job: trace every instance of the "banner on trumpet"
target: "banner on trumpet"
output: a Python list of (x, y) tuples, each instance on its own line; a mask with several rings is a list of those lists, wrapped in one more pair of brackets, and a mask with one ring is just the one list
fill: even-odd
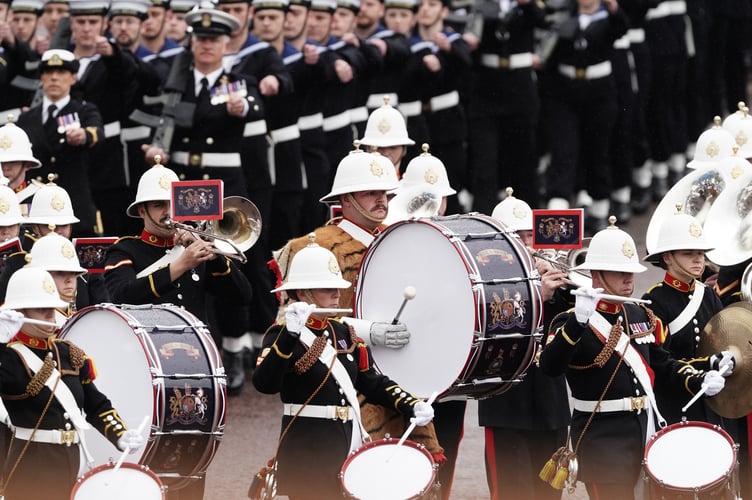
[(216, 179), (212, 180), (171, 182), (171, 219), (175, 221), (218, 220), (223, 218), (223, 181)]
[(534, 209), (532, 213), (533, 219), (533, 236), (532, 249), (574, 249), (581, 248), (583, 244), (583, 232), (584, 224), (583, 209), (550, 210), (544, 209)]

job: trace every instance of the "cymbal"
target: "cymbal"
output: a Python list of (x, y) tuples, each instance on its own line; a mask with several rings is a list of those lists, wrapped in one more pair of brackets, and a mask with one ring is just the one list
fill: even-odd
[(705, 399), (709, 407), (722, 416), (728, 418), (739, 418), (752, 412), (752, 392), (750, 388), (752, 384), (752, 304), (748, 302), (739, 302), (723, 309), (711, 318), (705, 327), (698, 348), (698, 356), (708, 356), (726, 350), (731, 351), (735, 359), (735, 366), (732, 374), (726, 378), (725, 388), (718, 394)]

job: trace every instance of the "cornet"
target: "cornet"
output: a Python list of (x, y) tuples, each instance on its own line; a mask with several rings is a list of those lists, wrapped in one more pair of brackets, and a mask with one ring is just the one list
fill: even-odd
[(200, 221), (198, 227), (168, 219), (163, 221), (166, 226), (170, 228), (181, 229), (205, 240), (213, 242), (214, 252), (234, 259), (246, 264), (247, 259), (244, 253), (254, 245), (260, 236), (262, 225), (261, 216), (257, 207), (248, 199), (238, 196), (232, 196), (223, 199), (223, 218), (217, 221)]
[(550, 263), (555, 267), (568, 275), (569, 284), (576, 287), (588, 286), (592, 286), (592, 279), (589, 271), (572, 269), (583, 262), (587, 253), (591, 238), (584, 238), (582, 247), (567, 251), (550, 249), (536, 250), (531, 251), (533, 256)]

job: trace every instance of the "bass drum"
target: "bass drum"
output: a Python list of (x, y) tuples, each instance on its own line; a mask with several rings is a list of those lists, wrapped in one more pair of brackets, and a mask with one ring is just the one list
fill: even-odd
[(436, 390), (442, 399), (484, 398), (502, 393), (518, 382), (531, 363), (539, 340), (542, 309), (538, 284), (531, 277), (533, 266), (531, 258), (518, 236), (492, 217), (476, 214), (400, 221), (389, 227), (371, 244), (363, 259), (356, 290), (356, 311), (358, 317), (376, 321), (392, 321), (402, 303), (406, 286), (415, 286), (416, 296), (406, 304), (399, 321), (406, 324), (411, 334), (410, 343), (400, 350), (373, 345), (375, 361), (383, 371), (419, 397), (428, 398)]
[[(139, 306), (101, 304), (85, 308), (72, 317), (62, 330), (60, 336), (82, 348), (95, 362), (98, 372), (96, 386), (108, 397), (129, 428), (137, 428), (147, 415), (151, 423), (144, 431), (145, 446), (129, 458), (149, 467), (172, 490), (181, 488), (206, 471), (219, 446), (225, 425), (226, 383), (220, 354), (208, 330), (201, 321), (185, 310), (171, 304)], [(87, 446), (98, 466), (117, 460), (119, 453), (97, 430), (91, 429), (85, 435)]]

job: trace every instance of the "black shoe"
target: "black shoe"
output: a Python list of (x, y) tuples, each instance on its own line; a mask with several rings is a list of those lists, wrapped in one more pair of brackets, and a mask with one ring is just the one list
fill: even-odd
[(223, 360), (225, 371), (227, 378), (227, 384), (228, 394), (231, 396), (235, 396), (241, 393), (245, 380), (245, 374), (243, 360), (244, 355), (242, 351), (237, 353), (232, 353), (225, 351), (223, 353)]
[(617, 225), (625, 225), (630, 221), (632, 212), (629, 204), (617, 201), (611, 200), (610, 205), (610, 210), (612, 214), (616, 217), (617, 221)]
[(653, 178), (652, 185), (652, 189), (653, 201), (660, 202), (665, 196), (669, 189), (668, 182), (668, 178)]
[(650, 207), (651, 201), (651, 193), (649, 187), (644, 188), (635, 186), (632, 186), (631, 191), (631, 199), (630, 204), (632, 213), (637, 214), (645, 214)]

